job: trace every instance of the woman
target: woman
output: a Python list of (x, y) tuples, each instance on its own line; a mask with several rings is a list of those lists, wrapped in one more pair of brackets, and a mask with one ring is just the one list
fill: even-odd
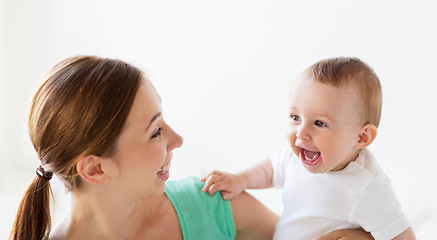
[[(268, 239), (272, 237), (278, 217), (245, 192), (231, 202), (223, 201), (219, 194), (211, 198), (202, 192), (199, 180), (190, 178), (166, 184), (173, 150), (182, 145), (183, 139), (167, 125), (162, 114), (159, 96), (151, 83), (137, 68), (118, 60), (83, 56), (67, 59), (58, 64), (46, 75), (46, 79), (33, 98), (29, 120), (29, 131), (31, 139), (42, 165), (36, 171), (37, 175), (25, 194), (19, 208), (10, 238), (15, 239), (198, 239)], [(72, 215), (59, 223), (60, 227), (51, 232), (49, 197), (51, 191), (49, 182), (54, 172), (72, 193)], [(354, 231), (344, 231), (331, 233), (356, 236)]]

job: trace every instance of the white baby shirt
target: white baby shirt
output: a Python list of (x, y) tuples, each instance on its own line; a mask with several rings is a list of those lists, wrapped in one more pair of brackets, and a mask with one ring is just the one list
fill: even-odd
[(369, 150), (365, 149), (361, 151), (357, 159), (351, 163), (343, 170), (319, 174), (314, 174), (307, 171), (289, 146), (270, 156), (273, 168), (273, 186), (283, 188), (283, 195), (284, 211), (277, 225), (274, 237), (275, 240), (289, 239), (298, 240), (308, 240), (336, 229), (362, 228), (371, 233), (376, 240), (381, 239), (385, 240), (393, 238), (405, 230), (411, 225), (404, 214), (392, 188), (389, 178), (385, 175)]

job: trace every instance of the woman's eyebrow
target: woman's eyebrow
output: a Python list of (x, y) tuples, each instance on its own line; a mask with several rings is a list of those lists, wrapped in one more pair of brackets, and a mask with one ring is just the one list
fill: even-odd
[(156, 114), (155, 114), (151, 119), (147, 128), (146, 131), (150, 128), (151, 124), (163, 114), (160, 112)]

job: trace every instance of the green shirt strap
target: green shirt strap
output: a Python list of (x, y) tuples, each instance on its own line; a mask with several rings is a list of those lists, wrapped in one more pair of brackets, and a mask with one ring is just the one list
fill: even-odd
[(181, 180), (167, 182), (165, 192), (172, 203), (177, 213), (183, 236), (185, 240), (212, 239), (216, 240), (225, 239), (234, 239), (236, 234), (235, 226), (233, 221), (232, 210), (229, 201), (222, 199), (221, 195), (217, 191), (212, 197), (207, 193), (200, 191), (204, 184), (197, 177), (188, 177)]

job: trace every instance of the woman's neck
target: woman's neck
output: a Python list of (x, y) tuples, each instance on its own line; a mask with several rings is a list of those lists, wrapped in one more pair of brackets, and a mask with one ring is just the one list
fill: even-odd
[(163, 194), (161, 196), (129, 201), (123, 200), (102, 194), (95, 194), (75, 193), (72, 197), (72, 208), (70, 217), (65, 218), (65, 220), (62, 224), (60, 229), (64, 229), (63, 232), (55, 232), (52, 239), (132, 239), (132, 236), (139, 236), (147, 227), (148, 223), (157, 222), (153, 220), (162, 218), (169, 209), (173, 209), (171, 204), (167, 197)]

